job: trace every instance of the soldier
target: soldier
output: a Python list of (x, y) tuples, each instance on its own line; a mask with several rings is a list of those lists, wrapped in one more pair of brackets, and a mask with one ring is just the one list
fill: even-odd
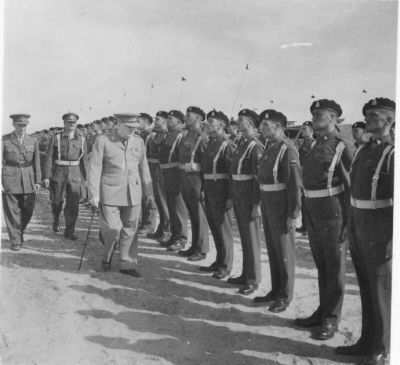
[(205, 259), (209, 249), (209, 241), (208, 226), (204, 208), (204, 197), (200, 167), (200, 163), (206, 147), (206, 143), (200, 129), (200, 124), (205, 118), (205, 114), (203, 110), (194, 106), (190, 106), (187, 110), (185, 122), (187, 133), (182, 138), (179, 145), (179, 159), (181, 174), (182, 197), (188, 210), (191, 223), (192, 237), (191, 248), (179, 252), (179, 256), (188, 257), (188, 261), (199, 261)]
[(240, 138), (240, 136), (238, 130), (238, 125), (236, 120), (232, 119), (231, 120), (227, 128), (227, 132), (229, 136), (229, 140), (230, 139), (237, 145), (238, 145)]
[(159, 150), (159, 156), (160, 166), (163, 174), (166, 197), (170, 220), (171, 238), (159, 242), (163, 247), (167, 247), (171, 251), (178, 251), (184, 248), (186, 243), (188, 234), (187, 227), (187, 213), (180, 189), (180, 175), (178, 157), (178, 146), (182, 136), (182, 129), (185, 117), (180, 111), (172, 110), (168, 114), (168, 120), (167, 124), (168, 132), (161, 144)]
[(287, 119), (285, 115), (279, 112), (266, 110), (260, 114), (261, 124), (260, 128), (266, 140), (267, 144), (259, 163), (258, 179), (260, 184), (263, 223), (270, 267), (272, 288), (267, 295), (254, 298), (255, 303), (272, 303), (268, 310), (274, 313), (284, 312), (293, 298), (295, 266), (295, 232), (296, 220), (300, 212), (301, 202), (301, 176), (298, 152), (293, 143), (283, 134), (287, 124)]
[(255, 138), (259, 124), (259, 117), (257, 113), (248, 109), (244, 109), (239, 112), (239, 117), (238, 124), (242, 137), (232, 159), (231, 167), (233, 204), (240, 235), (243, 254), (243, 261), (242, 272), (240, 276), (235, 278), (232, 277), (228, 279), (229, 283), (241, 286), (239, 293), (247, 296), (256, 290), (261, 279), (260, 236), (260, 188), (256, 177), (258, 170), (258, 162), (261, 156), (262, 146)]
[(349, 246), (360, 289), (362, 309), (362, 324), (361, 337), (355, 345), (338, 347), (335, 352), (342, 355), (367, 356), (358, 364), (367, 365), (389, 364), (390, 343), (392, 260), (393, 219), (394, 161), (394, 148), (389, 134), (391, 126), (395, 119), (395, 102), (385, 98), (375, 98), (365, 104), (362, 111), (365, 117), (367, 131), (371, 133), (372, 137), (370, 141), (360, 146), (355, 153), (350, 174), (350, 186), (351, 202), (349, 226)]
[(76, 240), (75, 230), (75, 226), (79, 211), (79, 203), (81, 190), (82, 178), (85, 178), (86, 172), (85, 165), (86, 161), (85, 150), (85, 139), (77, 135), (76, 130), (76, 124), (79, 117), (76, 113), (67, 113), (62, 116), (64, 123), (64, 132), (55, 134), (51, 139), (48, 147), (44, 172), (44, 183), (46, 187), (50, 187), (50, 198), (52, 203), (53, 223), (53, 232), (59, 232), (59, 217), (65, 199), (64, 216), (66, 225), (64, 235), (66, 239)]
[(206, 213), (211, 232), (213, 236), (217, 252), (216, 259), (210, 266), (201, 266), (200, 270), (206, 272), (213, 272), (213, 278), (222, 279), (229, 275), (232, 269), (233, 259), (233, 243), (232, 222), (231, 218), (232, 202), (230, 182), (230, 166), (233, 154), (236, 148), (234, 142), (224, 137), (224, 131), (229, 121), (228, 117), (221, 111), (218, 112), (214, 110), (207, 114), (209, 137), (209, 143), (203, 155), (201, 164), (204, 180), (205, 206)]
[(346, 204), (345, 189), (348, 185), (346, 178), (351, 159), (351, 153), (347, 145), (337, 131), (336, 124), (342, 113), (342, 109), (335, 101), (323, 99), (313, 102), (310, 108), (313, 118), (313, 125), (319, 136), (306, 156), (303, 168), (303, 178), (305, 201), (306, 224), (311, 249), (318, 272), (319, 295), (320, 303), (318, 309), (308, 318), (299, 318), (294, 322), (300, 327), (318, 327), (314, 334), (315, 339), (326, 340), (334, 337), (340, 321), (344, 292), (345, 259), (347, 246), (346, 241)]
[[(154, 233), (155, 229), (156, 221), (156, 209), (149, 209), (144, 199), (142, 201), (142, 205), (141, 222), (139, 228), (139, 234), (145, 234), (145, 235)], [(152, 122), (152, 118), (149, 114), (145, 113), (140, 113), (139, 117), (140, 131), (140, 135), (143, 139), (147, 158), (149, 157), (148, 155), (149, 141), (154, 136), (150, 128)]]
[(168, 113), (165, 111), (160, 111), (156, 113), (155, 124), (155, 132), (153, 137), (149, 139), (147, 152), (148, 154), (148, 160), (151, 176), (152, 176), (155, 199), (159, 214), (159, 223), (155, 232), (146, 234), (148, 238), (157, 239), (161, 241), (169, 240), (171, 234), (170, 231), (170, 221), (166, 197), (163, 174), (160, 167), (159, 154), (160, 147), (166, 136), (167, 132)]
[(2, 192), (4, 217), (11, 245), (11, 250), (15, 251), (19, 251), (24, 242), (23, 234), (32, 216), (35, 204), (35, 193), (40, 189), (41, 175), (39, 147), (37, 140), (27, 134), (26, 129), (30, 116), (29, 114), (15, 114), (9, 116), (13, 120), (14, 132), (2, 137)]
[(100, 124), (100, 128), (102, 134), (103, 132), (103, 134), (108, 132), (109, 128), (108, 119), (108, 117), (103, 117), (102, 119), (101, 117)]
[(89, 166), (89, 177), (88, 186), (90, 202), (94, 208), (98, 207), (100, 202), (100, 228), (105, 247), (102, 265), (103, 270), (108, 271), (111, 266), (111, 260), (115, 245), (119, 243), (120, 261), (120, 272), (135, 277), (139, 277), (137, 250), (137, 229), (140, 218), (142, 194), (146, 197), (147, 205), (155, 206), (152, 185), (143, 140), (133, 132), (139, 127), (137, 114), (115, 114), (117, 120), (116, 129), (101, 136), (95, 142)]
[[(299, 155), (300, 165), (302, 169), (304, 163), (305, 157), (308, 153), (311, 148), (312, 144), (315, 140), (314, 135), (313, 123), (310, 121), (305, 121), (300, 129), (300, 133), (303, 140), (299, 147)], [(304, 194), (302, 194), (302, 204), (301, 208), (302, 218), (301, 216), (302, 223), (301, 227), (297, 228), (296, 231), (302, 233), (306, 234), (305, 213)]]
[(367, 132), (366, 127), (366, 123), (362, 121), (361, 121), (354, 123), (352, 126), (352, 134), (354, 141), (355, 147), (357, 148), (362, 145), (366, 144), (370, 139), (371, 135)]

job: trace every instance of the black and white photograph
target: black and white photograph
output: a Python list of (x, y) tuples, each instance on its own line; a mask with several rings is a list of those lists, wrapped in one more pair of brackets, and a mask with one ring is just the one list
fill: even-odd
[(396, 201), (400, 193), (398, 160), (395, 156), (398, 19), (398, 1), (336, 0), (5, 0), (0, 2), (1, 205), (0, 288), (0, 365), (400, 365), (400, 271), (399, 228), (394, 223), (400, 219)]

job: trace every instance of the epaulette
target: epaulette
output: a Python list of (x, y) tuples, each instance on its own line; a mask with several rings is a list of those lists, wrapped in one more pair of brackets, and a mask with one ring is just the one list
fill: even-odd
[(12, 133), (8, 133), (8, 134), (2, 136), (2, 141), (6, 140), (6, 139), (10, 138)]

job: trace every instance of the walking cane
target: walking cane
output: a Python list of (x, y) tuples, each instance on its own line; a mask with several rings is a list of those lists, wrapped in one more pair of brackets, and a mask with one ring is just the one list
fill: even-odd
[(86, 234), (86, 239), (84, 244), (79, 266), (78, 271), (80, 271), (82, 264), (85, 252), (87, 246), (90, 233), (94, 216), (95, 214), (95, 209), (92, 209), (92, 213), (89, 226), (88, 229), (87, 236)]

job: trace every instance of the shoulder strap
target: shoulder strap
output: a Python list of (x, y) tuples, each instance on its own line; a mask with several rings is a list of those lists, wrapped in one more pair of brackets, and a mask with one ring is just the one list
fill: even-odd
[(202, 136), (199, 136), (197, 140), (195, 145), (191, 154), (191, 158), (190, 162), (193, 163), (195, 158), (195, 156), (198, 146), (199, 146), (202, 139)]
[(237, 174), (241, 174), (241, 170), (243, 161), (247, 154), (251, 154), (252, 149), (255, 147), (256, 143), (254, 140), (250, 142), (245, 151), (241, 157), (239, 161), (238, 166)]
[(371, 192), (371, 200), (376, 200), (376, 198), (378, 183), (379, 176), (381, 171), (384, 160), (387, 154), (391, 151), (393, 147), (392, 145), (388, 145), (384, 150), (380, 159), (372, 179)]
[(228, 142), (227, 141), (223, 141), (216, 154), (213, 160), (213, 174), (215, 174), (216, 173), (217, 163), (220, 156), (223, 152), (228, 144)]
[(342, 154), (345, 148), (345, 144), (343, 141), (339, 141), (338, 145), (337, 143), (335, 154), (333, 158), (330, 166), (328, 170), (327, 188), (330, 189), (332, 188), (332, 184), (334, 172), (336, 166), (339, 162)]
[(281, 146), (277, 156), (274, 164), (273, 171), (274, 184), (277, 185), (278, 183), (278, 171), (279, 163), (282, 159), (284, 154), (287, 149), (287, 146), (284, 142)]
[(169, 164), (171, 161), (171, 159), (177, 144), (179, 143), (182, 137), (182, 133), (178, 133), (172, 145), (169, 153), (168, 162)]
[(60, 134), (56, 134), (57, 146), (58, 156), (58, 160), (61, 160), (61, 149), (60, 145), (61, 147), (60, 140)]

